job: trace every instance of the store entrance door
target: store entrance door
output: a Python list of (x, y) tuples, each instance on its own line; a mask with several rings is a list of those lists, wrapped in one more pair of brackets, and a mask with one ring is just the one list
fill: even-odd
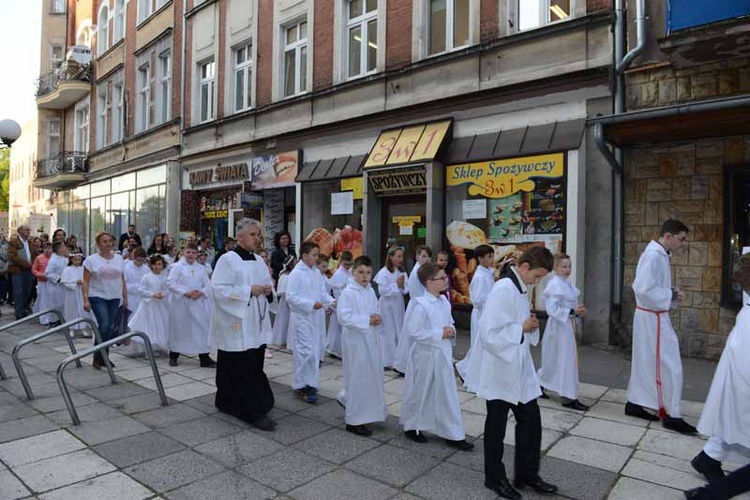
[(417, 246), (426, 244), (426, 195), (387, 197), (382, 197), (382, 240), (381, 245), (384, 264), (387, 248), (392, 245), (397, 244), (405, 247), (405, 269), (410, 271), (414, 264), (414, 251)]

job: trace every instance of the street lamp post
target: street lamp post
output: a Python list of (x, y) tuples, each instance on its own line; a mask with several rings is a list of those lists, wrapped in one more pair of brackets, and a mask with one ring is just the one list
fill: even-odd
[(8, 119), (0, 120), (0, 148), (6, 147), (10, 148), (13, 143), (21, 136), (21, 128), (15, 121)]

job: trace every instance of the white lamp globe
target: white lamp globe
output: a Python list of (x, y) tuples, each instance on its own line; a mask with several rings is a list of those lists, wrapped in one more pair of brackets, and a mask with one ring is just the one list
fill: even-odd
[(9, 147), (20, 137), (21, 133), (21, 128), (15, 121), (8, 119), (0, 121), (0, 143), (4, 144)]

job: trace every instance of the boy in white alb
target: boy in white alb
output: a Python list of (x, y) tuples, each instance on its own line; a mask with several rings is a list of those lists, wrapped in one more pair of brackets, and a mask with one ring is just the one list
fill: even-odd
[(476, 392), (476, 384), (471, 381), (469, 375), (469, 369), (471, 362), (471, 357), (479, 340), (479, 322), (488, 296), (495, 282), (494, 277), (494, 248), (488, 245), (480, 245), (474, 250), (478, 265), (469, 287), (469, 293), (472, 306), (470, 329), (470, 346), (463, 360), (456, 364), (457, 371), (464, 383), (464, 387), (471, 392)]
[(324, 308), (331, 305), (333, 301), (331, 296), (324, 293), (320, 284), (321, 274), (317, 267), (319, 249), (317, 243), (306, 241), (300, 245), (301, 260), (289, 276), (286, 298), (291, 312), (290, 331), (294, 338), (292, 387), (304, 401), (313, 404), (317, 401), (317, 390), (321, 352), (320, 345), (320, 338), (326, 331), (320, 327), (320, 315), (324, 313)]
[[(328, 281), (329, 287), (335, 299), (338, 299), (352, 277), (352, 264), (353, 256), (351, 252), (347, 251), (342, 251), (340, 258), (340, 263), (338, 268), (334, 274)], [(337, 312), (333, 311), (329, 321), (326, 350), (328, 354), (334, 357), (341, 358), (342, 352), (342, 329), (338, 317)]]
[(365, 425), (370, 423), (384, 421), (388, 415), (384, 397), (383, 378), (379, 344), (379, 329), (382, 322), (378, 307), (378, 300), (370, 284), (373, 272), (371, 260), (364, 255), (354, 260), (353, 278), (340, 294), (337, 311), (342, 330), (342, 348), (344, 372), (344, 387), (341, 392), (346, 395), (345, 418), (346, 430), (358, 435), (369, 436), (373, 432)]
[[(681, 418), (680, 408), (683, 378), (679, 342), (671, 323), (669, 312), (674, 302), (684, 299), (685, 293), (673, 287), (670, 267), (671, 253), (684, 245), (689, 231), (686, 225), (679, 221), (670, 219), (663, 223), (658, 241), (651, 241), (639, 259), (633, 284), (636, 306), (633, 321), (633, 337), (631, 373), (628, 389), (628, 399), (625, 409), (627, 415), (654, 421), (661, 419), (664, 427), (681, 433), (692, 434), (697, 432), (696, 428)], [(657, 415), (647, 412), (646, 408), (656, 411)]]
[(554, 391), (567, 401), (563, 402), (562, 406), (580, 411), (587, 411), (589, 407), (578, 401), (579, 383), (577, 350), (575, 332), (576, 318), (585, 316), (585, 306), (577, 303), (580, 291), (568, 281), (571, 271), (571, 260), (567, 254), (557, 254), (555, 258), (555, 275), (548, 281), (544, 291), (545, 308), (549, 318), (542, 338), (542, 362), (538, 374), (542, 388)]
[(144, 276), (150, 272), (150, 267), (146, 265), (147, 255), (146, 251), (140, 247), (135, 247), (129, 254), (130, 258), (125, 265), (125, 280), (128, 293), (129, 303), (128, 308), (134, 313), (138, 308), (143, 297), (140, 288), (141, 282)]
[(411, 347), (409, 355), (404, 388), (400, 422), (403, 426), (407, 437), (418, 443), (426, 442), (423, 431), (431, 432), (443, 438), (449, 446), (464, 451), (473, 450), (473, 445), (467, 442), (460, 409), (452, 361), (452, 339), (455, 335), (450, 303), (442, 293), (447, 286), (447, 274), (436, 264), (428, 262), (421, 265), (418, 271), (418, 278), (427, 293), (410, 301), (405, 317), (403, 334), (410, 339)]
[[(62, 312), (64, 307), (65, 287), (61, 282), (61, 278), (64, 271), (68, 266), (69, 262), (69, 250), (62, 240), (53, 242), (52, 247), (53, 252), (45, 270), (45, 275), (47, 282), (47, 298), (49, 308), (55, 309)], [(58, 326), (56, 317), (54, 322), (50, 324), (51, 327)], [(65, 321), (70, 321), (77, 318), (69, 318), (65, 317)]]
[(216, 364), (209, 356), (210, 349), (209, 342), (209, 328), (211, 316), (211, 309), (208, 296), (210, 292), (210, 281), (204, 266), (197, 262), (197, 247), (193, 242), (186, 246), (183, 259), (172, 265), (167, 281), (167, 286), (171, 293), (170, 302), (170, 329), (169, 346), (170, 366), (177, 366), (180, 353), (199, 354), (200, 367), (215, 368)]

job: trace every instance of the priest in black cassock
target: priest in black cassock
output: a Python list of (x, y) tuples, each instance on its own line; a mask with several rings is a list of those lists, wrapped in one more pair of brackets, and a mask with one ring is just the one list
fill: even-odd
[(211, 348), (218, 349), (216, 382), (217, 390), (215, 404), (219, 410), (241, 419), (262, 430), (272, 431), (277, 423), (267, 416), (274, 404), (274, 398), (268, 379), (263, 370), (267, 332), (271, 331), (270, 327), (269, 308), (274, 299), (271, 276), (263, 260), (254, 253), (260, 250), (262, 240), (260, 224), (257, 220), (244, 218), (238, 222), (236, 233), (237, 247), (219, 258), (212, 277), (212, 289), (214, 305), (210, 329)]

